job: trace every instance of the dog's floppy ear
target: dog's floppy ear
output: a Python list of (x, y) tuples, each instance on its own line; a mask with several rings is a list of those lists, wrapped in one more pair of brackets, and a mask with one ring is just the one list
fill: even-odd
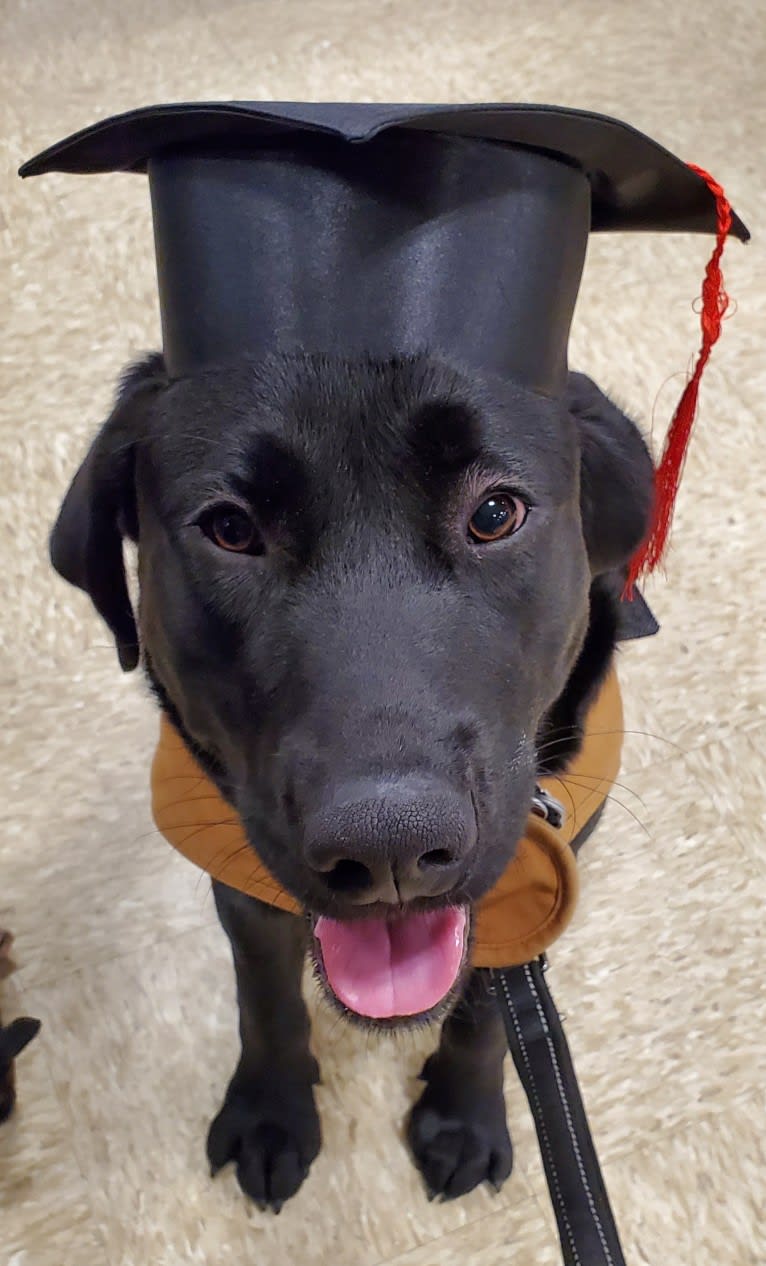
[(566, 405), (579, 426), (581, 451), (581, 475), (580, 498), (583, 531), (593, 576), (626, 565), (648, 531), (653, 495), (654, 469), (648, 449), (637, 426), (585, 375), (569, 373)]
[(65, 498), (50, 537), (50, 557), (55, 570), (68, 581), (86, 592), (114, 635), (121, 667), (127, 672), (137, 666), (139, 655), (138, 635), (126, 581), (122, 543), (125, 535), (137, 540), (138, 530), (134, 482), (135, 443), (144, 432), (148, 408), (168, 381), (162, 356), (155, 354), (125, 372), (112, 413), (94, 441)]

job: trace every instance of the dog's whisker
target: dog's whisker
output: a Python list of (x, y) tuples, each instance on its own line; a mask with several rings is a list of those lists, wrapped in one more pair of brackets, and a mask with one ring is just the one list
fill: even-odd
[[(212, 880), (210, 875), (205, 870), (200, 870), (194, 889), (195, 900), (199, 899), (199, 889), (203, 879), (206, 878), (211, 880), (211, 881), (208, 891), (212, 891)], [(203, 901), (206, 899), (207, 893), (206, 893)]]
[(293, 900), (292, 896), (285, 888), (276, 878), (270, 871), (275, 884), (278, 894), (281, 895), (290, 900)]
[(594, 790), (601, 783), (607, 783), (611, 786), (617, 787), (636, 798), (643, 808), (647, 807), (641, 795), (625, 784), (605, 775), (585, 773), (581, 771), (563, 771), (563, 777), (578, 780), (582, 783), (594, 783)]
[(686, 754), (687, 749), (674, 741), (663, 735), (648, 731), (636, 729), (621, 729), (617, 730), (589, 730), (589, 735), (593, 737), (605, 737), (620, 734), (627, 736), (638, 736), (652, 739), (665, 744), (674, 748), (681, 754)]
[[(616, 735), (645, 737), (670, 746), (684, 756), (688, 750), (666, 736), (645, 730), (620, 728), (611, 730), (588, 730), (589, 737), (611, 737)], [(564, 746), (569, 740), (583, 731), (577, 726), (555, 731), (553, 735), (536, 749), (538, 756), (556, 746)]]
[(325, 997), (320, 994), (320, 1004), (323, 1010), (326, 1010), (332, 1014), (333, 1020), (332, 1025), (327, 1034), (328, 1040), (332, 1042), (333, 1047), (337, 1046), (337, 1042), (345, 1035), (345, 1017), (335, 1008), (330, 1003)]
[(652, 833), (646, 825), (634, 811), (619, 798), (610, 793), (604, 798), (616, 804), (626, 812), (643, 832), (648, 840), (652, 840)]
[[(236, 849), (230, 856), (226, 856), (225, 847), (217, 853), (214, 859), (202, 870), (201, 875), (208, 874), (223, 884), (227, 882), (224, 876), (226, 872), (238, 858), (252, 852), (250, 845), (246, 843)], [(257, 864), (246, 880), (245, 886), (247, 890), (258, 871)], [(224, 861), (217, 874), (214, 874), (219, 860), (223, 856)]]
[(582, 727), (575, 725), (568, 727), (561, 727), (551, 732), (549, 737), (545, 744), (541, 744), (540, 751), (553, 743), (558, 743), (565, 742), (572, 737), (582, 732)]
[(551, 775), (551, 778), (561, 786), (562, 790), (568, 797), (573, 817), (576, 817), (576, 808), (574, 799), (571, 791), (565, 784), (561, 775)]
[[(148, 831), (125, 837), (121, 841), (119, 837), (114, 840), (115, 846), (123, 846), (131, 843), (139, 843), (156, 836), (164, 840), (165, 837), (158, 827), (153, 827)], [(220, 827), (232, 825), (231, 817), (223, 820), (210, 822), (204, 824), (205, 828), (215, 829)], [(248, 845), (242, 847), (251, 847)]]
[[(652, 839), (651, 833), (635, 812), (620, 799), (610, 793), (606, 793), (604, 798), (620, 806), (634, 821), (642, 830), (648, 839)], [(559, 777), (559, 782), (563, 782), (568, 779), (577, 785), (583, 786), (583, 784), (577, 784), (578, 775), (569, 775), (565, 774)], [(586, 789), (592, 789), (586, 785)]]
[[(213, 873), (221, 857), (225, 857), (224, 865), (221, 871), (221, 876), (229, 865), (230, 866), (237, 857), (250, 850), (250, 845), (246, 843), (238, 848), (230, 857), (226, 857), (226, 846), (217, 852), (206, 867), (200, 869), (194, 889), (196, 898), (199, 894), (199, 887), (204, 880), (214, 878)], [(140, 833), (122, 841), (116, 841), (118, 847), (141, 843), (156, 836), (165, 842), (165, 838), (157, 827), (153, 827), (150, 831)], [(227, 819), (220, 822), (204, 824), (213, 828), (231, 824), (231, 820)]]

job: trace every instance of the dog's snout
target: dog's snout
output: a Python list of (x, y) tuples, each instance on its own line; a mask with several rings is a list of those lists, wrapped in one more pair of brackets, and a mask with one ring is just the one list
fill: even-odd
[(340, 899), (359, 905), (387, 902), (394, 904), (420, 897), (436, 897), (453, 889), (465, 871), (466, 862), (476, 842), (476, 821), (471, 799), (438, 782), (417, 777), (381, 784), (365, 781), (339, 788), (325, 807), (309, 821), (305, 838), (305, 859), (327, 890)]

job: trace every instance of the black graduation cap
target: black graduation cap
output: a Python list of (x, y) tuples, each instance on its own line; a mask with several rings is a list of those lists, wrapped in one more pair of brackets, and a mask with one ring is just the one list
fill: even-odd
[[(388, 355), (430, 348), (469, 368), (513, 378), (545, 394), (554, 394), (563, 386), (569, 332), (590, 230), (716, 231), (716, 203), (704, 180), (659, 145), (619, 121), (580, 111), (528, 105), (423, 106), (313, 103), (199, 103), (148, 107), (105, 120), (52, 146), (20, 168), (23, 177), (48, 172), (148, 171), (152, 198), (165, 358), (171, 375), (242, 352), (253, 354), (298, 348), (328, 353)], [(746, 227), (735, 216), (730, 231), (746, 241)]]
[(557, 395), (565, 383), (570, 328), (590, 231), (643, 230), (716, 233), (717, 242), (703, 288), (703, 340), (698, 363), (673, 420), (657, 475), (655, 518), (649, 537), (631, 565), (630, 582), (662, 556), (695, 410), (700, 375), (718, 333), (726, 302), (718, 262), (727, 233), (746, 241), (750, 235), (712, 178), (623, 123), (596, 113), (538, 105), (412, 105), (230, 102), (173, 104), (143, 108), (102, 121), (56, 144), (25, 164), (19, 173), (131, 171), (148, 172), (152, 200), (165, 361), (171, 377), (245, 352), (251, 356), (298, 349), (329, 354), (386, 356), (429, 350), (461, 367), (513, 379), (545, 395)]

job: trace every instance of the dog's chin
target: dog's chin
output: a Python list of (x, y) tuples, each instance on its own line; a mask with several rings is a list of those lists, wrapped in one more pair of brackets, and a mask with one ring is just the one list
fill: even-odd
[(350, 922), (309, 914), (311, 953), (315, 977), (324, 996), (350, 1023), (367, 1030), (400, 1031), (441, 1021), (455, 1005), (469, 966), (472, 923), (470, 906), (443, 906), (424, 909), (402, 909), (377, 918), (356, 918)]

